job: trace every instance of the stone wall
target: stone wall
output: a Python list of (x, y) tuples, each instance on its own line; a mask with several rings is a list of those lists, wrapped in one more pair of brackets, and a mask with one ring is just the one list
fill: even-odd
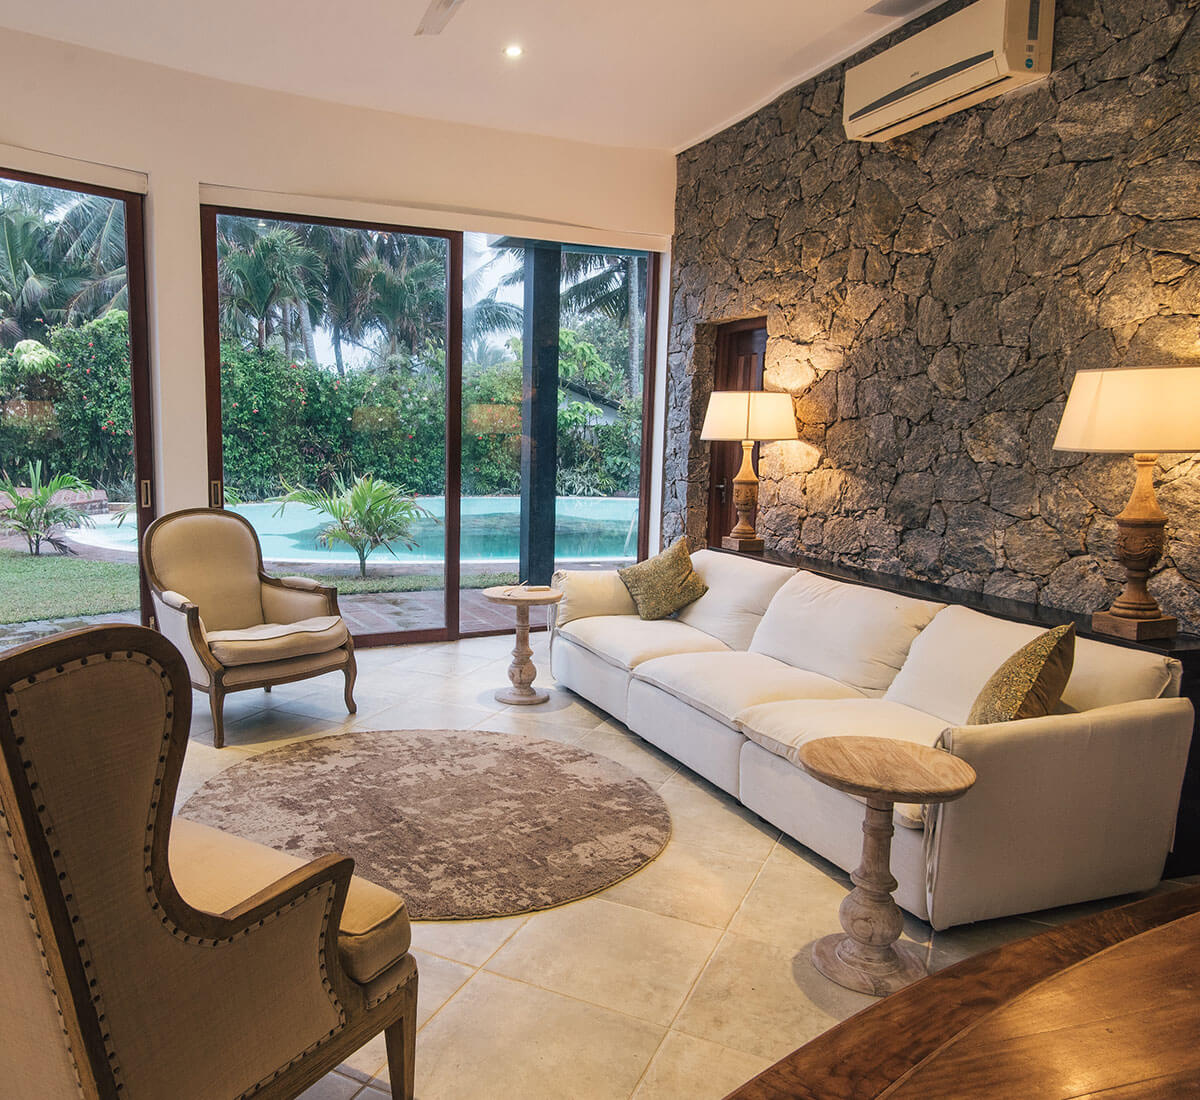
[[(771, 547), (1086, 612), (1106, 605), (1119, 589), (1112, 517), (1124, 506), (1134, 479), (1130, 458), (1056, 453), (1050, 446), (1076, 369), (1200, 359), (1200, 0), (1058, 0), (1052, 77), (882, 144), (848, 142), (841, 126), (842, 65), (783, 95), (750, 118), (679, 156), (670, 343), (664, 539), (705, 537), (708, 447), (697, 438), (711, 384), (715, 325), (728, 319), (768, 317), (765, 387), (793, 393), (802, 441), (762, 447), (759, 528)], [(1159, 498), (1169, 518), (1169, 551), (1151, 589), (1187, 630), (1200, 631), (1200, 461), (1164, 455), (1158, 471)], [(873, 53), (963, 5), (955, 1), (866, 52)]]

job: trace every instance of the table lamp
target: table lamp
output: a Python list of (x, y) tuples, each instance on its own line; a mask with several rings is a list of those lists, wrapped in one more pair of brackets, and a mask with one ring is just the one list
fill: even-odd
[(734, 479), (734, 504), (739, 521), (730, 533), (721, 540), (723, 548), (753, 552), (761, 552), (764, 544), (755, 531), (752, 520), (757, 503), (758, 481), (753, 465), (752, 450), (756, 441), (772, 441), (798, 438), (792, 395), (785, 392), (744, 391), (715, 391), (711, 394), (701, 432), (701, 440), (740, 441), (742, 445), (742, 463)]
[(1117, 555), (1126, 572), (1125, 588), (1109, 610), (1093, 614), (1093, 630), (1133, 640), (1166, 639), (1177, 634), (1177, 619), (1163, 615), (1146, 585), (1149, 574), (1164, 553), (1166, 517), (1157, 504), (1152, 475), (1159, 452), (1200, 451), (1200, 367), (1164, 367), (1083, 370), (1076, 374), (1054, 444), (1056, 450), (1132, 454), (1136, 465), (1136, 480), (1129, 502), (1117, 518)]

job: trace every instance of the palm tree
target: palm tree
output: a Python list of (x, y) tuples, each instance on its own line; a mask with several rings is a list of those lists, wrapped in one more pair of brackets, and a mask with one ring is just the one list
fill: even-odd
[(40, 556), (43, 542), (53, 547), (59, 554), (75, 554), (62, 537), (63, 530), (92, 525), (92, 519), (71, 504), (57, 498), (66, 491), (87, 492), (90, 486), (72, 474), (59, 474), (43, 482), (42, 461), (28, 462), (29, 488), (23, 492), (5, 472), (0, 479), (0, 491), (5, 499), (0, 506), (0, 529), (11, 531), (25, 537), (31, 555)]
[(627, 386), (631, 397), (640, 393), (643, 368), (642, 329), (645, 314), (646, 256), (637, 254), (611, 254), (563, 252), (563, 281), (565, 285), (561, 298), (563, 309), (585, 315), (602, 313), (628, 329)]
[(300, 503), (328, 516), (330, 520), (317, 536), (317, 542), (325, 547), (337, 542), (349, 546), (358, 555), (361, 577), (366, 577), (366, 559), (375, 549), (382, 547), (395, 556), (391, 543), (399, 542), (411, 549), (418, 544), (411, 536), (411, 529), (418, 517), (432, 517), (429, 511), (417, 504), (414, 496), (382, 479), (377, 479), (368, 474), (357, 478), (349, 485), (338, 475), (331, 490), (284, 486), (286, 492), (275, 515), (280, 515), (288, 503)]
[(57, 319), (61, 272), (53, 261), (49, 241), (50, 229), (38, 216), (19, 210), (6, 209), (0, 219), (0, 343), (10, 347), (24, 339), (43, 338), (50, 321)]
[(345, 375), (343, 344), (362, 342), (370, 319), (369, 308), (372, 294), (370, 274), (364, 268), (369, 259), (367, 233), (357, 229), (308, 223), (303, 230), (305, 245), (316, 253), (320, 258), (319, 299), (324, 318), (329, 325), (338, 375)]
[(222, 326), (235, 330), (253, 329), (258, 350), (264, 350), (278, 320), (286, 328), (288, 311), (295, 302), (308, 303), (322, 275), (321, 260), (312, 249), (306, 247), (293, 229), (277, 225), (258, 233), (247, 234), (242, 229), (226, 235), (219, 256), (219, 281), (221, 289)]
[(446, 313), (446, 247), (439, 239), (393, 233), (381, 233), (375, 238), (373, 252), (360, 261), (363, 276), (369, 281), (370, 297), (366, 307), (370, 325), (379, 331), (386, 341), (386, 354), (390, 357), (399, 354), (402, 345), (409, 355), (415, 355), (424, 341), (432, 335), (440, 333), (444, 342)]

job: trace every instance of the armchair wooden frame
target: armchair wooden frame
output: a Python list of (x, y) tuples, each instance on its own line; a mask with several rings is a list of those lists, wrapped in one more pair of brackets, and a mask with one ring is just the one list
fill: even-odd
[[(162, 525), (182, 516), (218, 514), (241, 523), (251, 532), (258, 556), (257, 572), (260, 583), (273, 588), (310, 594), (325, 600), (321, 613), (340, 617), (336, 588), (311, 582), (302, 587), (266, 573), (257, 534), (250, 522), (235, 512), (222, 509), (195, 508), (181, 510), (162, 516), (150, 525), (143, 540), (141, 553), (145, 574), (155, 608), (155, 626), (164, 633), (162, 617), (174, 613), (183, 615), (186, 634), (197, 659), (207, 674), (207, 679), (195, 675), (195, 669), (189, 660), (192, 686), (208, 693), (212, 718), (214, 747), (221, 748), (224, 744), (223, 708), (225, 695), (232, 692), (261, 688), (268, 692), (273, 685), (298, 681), (336, 670), (330, 667), (316, 672), (309, 670), (291, 674), (277, 672), (269, 676), (226, 683), (227, 667), (214, 657), (204, 635), (198, 605), (186, 600), (181, 605), (170, 602), (169, 591), (155, 571), (151, 549), (154, 534)], [(358, 710), (352, 694), (358, 672), (352, 638), (348, 635), (341, 649), (345, 652), (344, 673), (345, 679), (344, 698), (348, 713), (353, 714)]]
[[(279, 933), (273, 919), (303, 904), (324, 908), (318, 939), (296, 961), (297, 972), (320, 966), (320, 977), (340, 1024), (281, 1067), (270, 1067), (239, 1096), (278, 1100), (297, 1096), (376, 1034), (384, 1032), (394, 1096), (412, 1099), (416, 1024), (417, 971), (408, 953), (391, 964), (396, 984), (373, 998), (342, 971), (337, 948), (338, 930), (354, 866), (353, 860), (330, 855), (311, 861), (219, 915), (193, 908), (180, 895), (171, 874), (168, 855), (173, 810), (188, 741), (191, 707), (188, 672), (182, 656), (169, 641), (145, 627), (101, 625), (12, 650), (0, 660), (0, 696), (16, 685), (59, 674), (74, 664), (125, 658), (159, 666), (168, 685), (163, 746), (146, 748), (161, 755), (155, 789), (144, 792), (150, 822), (146, 844), (147, 896), (141, 903), (151, 907), (177, 939), (199, 952), (244, 941), (247, 949)], [(73, 910), (71, 877), (61, 869), (50, 823), (23, 738), (14, 727), (15, 710), (5, 706), (0, 714), (0, 800), (16, 859), (29, 885), (26, 899), (43, 945), (45, 970), (58, 996), (65, 1031), (85, 1097), (116, 1100), (125, 1093), (121, 1081), (121, 1050), (113, 1047), (102, 1007), (103, 980), (89, 962), (85, 920)], [(230, 999), (249, 992), (250, 979), (235, 970), (226, 983)], [(129, 975), (107, 975), (107, 980), (140, 980)]]

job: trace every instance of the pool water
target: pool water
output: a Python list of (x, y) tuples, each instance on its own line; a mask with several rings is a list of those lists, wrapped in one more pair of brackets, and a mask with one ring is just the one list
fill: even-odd
[[(555, 555), (556, 561), (619, 560), (636, 558), (638, 498), (560, 497), (556, 500)], [(328, 521), (321, 513), (300, 504), (287, 504), (278, 516), (279, 504), (243, 504), (231, 509), (246, 517), (257, 531), (265, 560), (308, 562), (357, 562), (357, 555), (347, 547), (321, 548), (315, 539)], [(519, 559), (520, 498), (515, 496), (461, 498), (461, 559), (463, 563), (511, 562)], [(418, 502), (433, 515), (416, 521), (411, 533), (417, 544), (411, 551), (398, 543), (393, 545), (395, 559), (385, 549), (376, 550), (371, 560), (396, 560), (405, 563), (441, 563), (444, 559), (444, 497), (421, 497)], [(97, 517), (96, 526), (70, 533), (75, 542), (102, 547), (137, 552), (137, 527), (128, 523), (117, 526), (114, 517)]]

